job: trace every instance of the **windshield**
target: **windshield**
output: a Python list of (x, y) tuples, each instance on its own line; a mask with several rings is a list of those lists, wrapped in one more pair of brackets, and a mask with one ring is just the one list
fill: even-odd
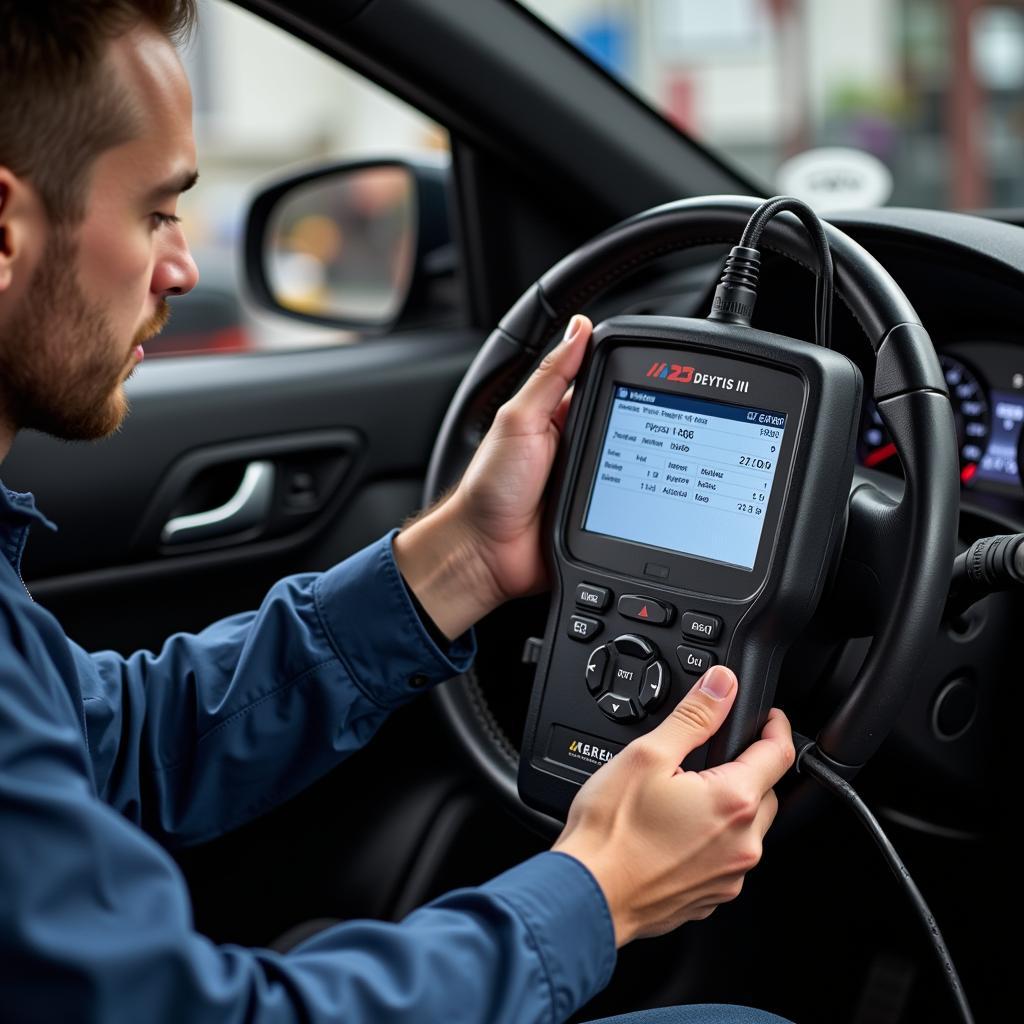
[(682, 129), (774, 191), (796, 194), (821, 210), (891, 205), (968, 209), (1024, 206), (1024, 10), (1015, 5), (969, 0), (523, 0), (525, 5)]

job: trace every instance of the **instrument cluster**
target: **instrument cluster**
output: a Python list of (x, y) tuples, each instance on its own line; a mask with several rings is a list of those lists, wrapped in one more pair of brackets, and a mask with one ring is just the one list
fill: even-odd
[[(960, 479), (963, 490), (1024, 499), (1024, 348), (1014, 344), (976, 341), (940, 346), (939, 357), (953, 404), (960, 457)], [(868, 401), (865, 406), (858, 448), (858, 459), (863, 466), (903, 475), (895, 448), (873, 402)]]

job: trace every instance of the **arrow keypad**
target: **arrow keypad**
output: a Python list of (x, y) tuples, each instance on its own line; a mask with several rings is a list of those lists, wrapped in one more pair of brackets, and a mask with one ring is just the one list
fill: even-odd
[(654, 645), (644, 638), (635, 635), (625, 634), (590, 651), (586, 665), (586, 683), (591, 694), (596, 698), (598, 706), (607, 716), (617, 721), (633, 721), (652, 711), (662, 703), (670, 685), (670, 677), (667, 665), (660, 658)]

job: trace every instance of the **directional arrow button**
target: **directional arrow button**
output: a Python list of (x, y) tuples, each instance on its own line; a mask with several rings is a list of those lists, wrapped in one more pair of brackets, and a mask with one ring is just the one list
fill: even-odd
[(664, 699), (669, 683), (667, 667), (663, 661), (655, 660), (646, 668), (638, 697), (641, 707), (646, 711), (650, 711), (657, 707)]
[(586, 665), (585, 672), (586, 683), (590, 692), (596, 696), (603, 691), (605, 684), (605, 678), (609, 660), (609, 653), (607, 645), (600, 645), (589, 654)]
[(605, 693), (598, 701), (599, 708), (610, 718), (622, 722), (635, 720), (638, 716), (635, 705), (630, 699), (616, 693)]

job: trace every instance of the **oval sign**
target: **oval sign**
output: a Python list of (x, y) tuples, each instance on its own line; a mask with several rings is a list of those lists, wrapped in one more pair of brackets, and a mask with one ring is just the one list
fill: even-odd
[(824, 147), (806, 151), (784, 162), (777, 171), (776, 180), (780, 193), (792, 195), (801, 199), (820, 212), (871, 208), (884, 205), (892, 194), (893, 184), (892, 174), (883, 162), (868, 152), (846, 147)]

